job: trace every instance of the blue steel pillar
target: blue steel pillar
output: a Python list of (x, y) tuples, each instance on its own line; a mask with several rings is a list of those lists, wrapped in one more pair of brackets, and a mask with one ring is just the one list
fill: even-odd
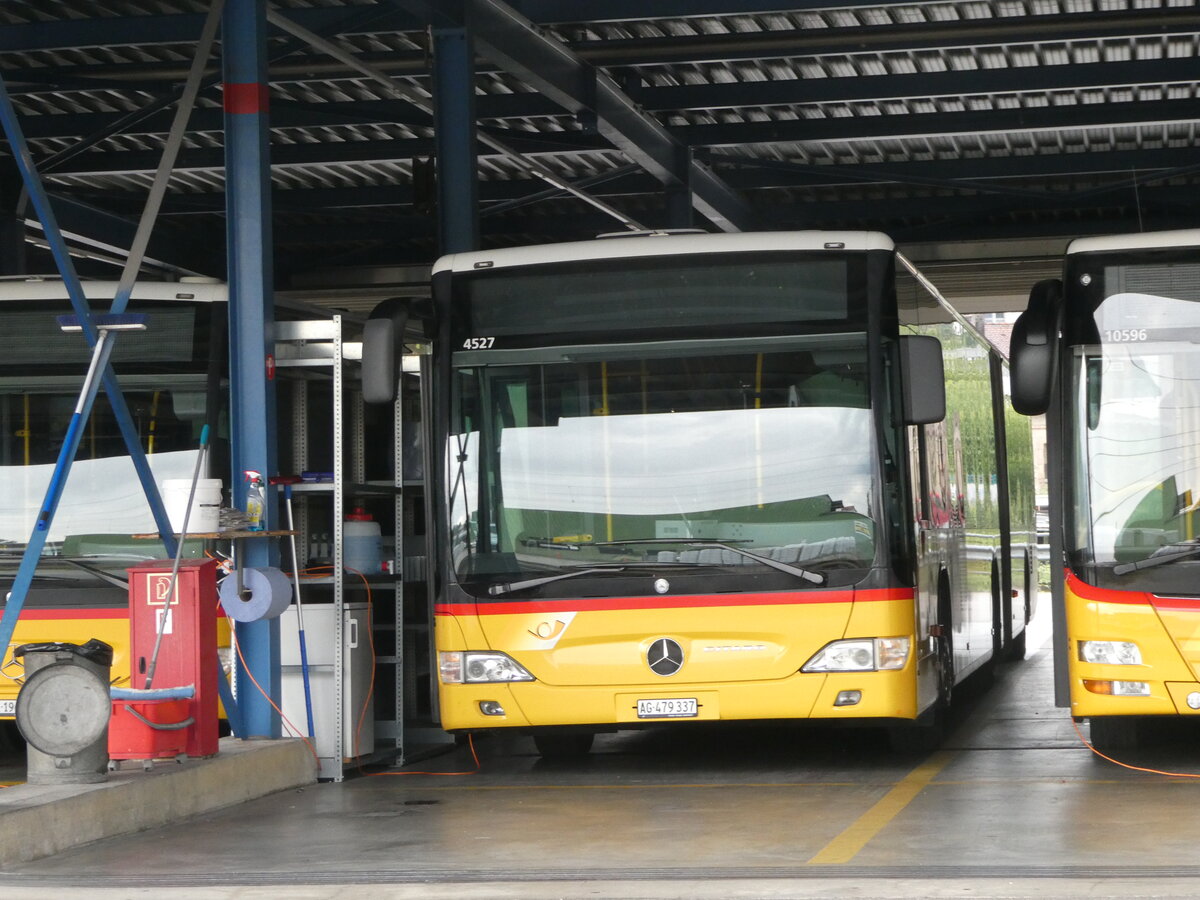
[[(474, 93), (474, 54), (468, 19), (465, 27), (434, 27), (433, 32), (433, 90), (437, 163), (436, 171), (437, 179), (439, 241), (439, 253), (470, 251), (479, 248), (478, 198)], [(461, 22), (464, 4), (447, 4), (457, 6)]]
[[(225, 123), (226, 199), (228, 256), (233, 496), (236, 507), (245, 509), (246, 485), (241, 473), (251, 468), (268, 477), (277, 469), (275, 390), (267, 369), (273, 350), (273, 281), (272, 258), (265, 0), (227, 0), (222, 23), (222, 45)], [(236, 625), (236, 634), (245, 662), (238, 660), (238, 698), (243, 737), (280, 737), (280, 719), (262, 692), (278, 705), (280, 692), (279, 624), (277, 619)], [(255, 567), (269, 566), (278, 554), (269, 538), (241, 540), (241, 563)], [(265, 515), (266, 528), (274, 528), (274, 503), (269, 501)]]

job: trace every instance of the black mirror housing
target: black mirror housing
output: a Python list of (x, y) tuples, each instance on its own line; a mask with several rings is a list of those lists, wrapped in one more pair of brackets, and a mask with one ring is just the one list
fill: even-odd
[(379, 303), (370, 314), (363, 331), (362, 370), (362, 389), (364, 401), (368, 403), (391, 403), (395, 401), (403, 352), (405, 331), (408, 324), (411, 298), (390, 298)]
[(903, 424), (908, 425), (932, 424), (944, 420), (946, 412), (945, 377), (941, 343), (935, 337), (919, 335), (904, 335), (899, 338), (902, 392), (902, 406)]
[(1055, 377), (1058, 369), (1062, 308), (1062, 282), (1057, 279), (1046, 279), (1035, 284), (1031, 291), (1027, 308), (1018, 318), (1013, 327), (1010, 346), (1010, 371), (1013, 408), (1020, 414), (1033, 416), (1045, 414), (1049, 406)]

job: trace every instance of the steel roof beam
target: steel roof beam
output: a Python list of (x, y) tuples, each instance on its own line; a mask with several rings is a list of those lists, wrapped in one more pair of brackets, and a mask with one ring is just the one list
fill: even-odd
[[(205, 18), (203, 14), (184, 13), (169, 15), (151, 15), (63, 19), (22, 24), (5, 24), (0, 30), (0, 52), (29, 52), (79, 49), (112, 46), (150, 46), (195, 43)], [(397, 9), (391, 9), (368, 26), (360, 24), (345, 30), (344, 34), (368, 34), (421, 31), (426, 24)], [(338, 26), (355, 7), (341, 7), (288, 9), (288, 17), (311, 30), (321, 32)]]
[[(30, 52), (130, 45), (152, 46), (194, 43), (205, 17), (200, 13), (171, 14), (64, 19), (5, 25), (0, 30), (0, 52)], [(759, 15), (831, 8), (826, 0), (653, 0), (517, 0), (511, 5), (537, 24), (616, 21), (738, 15)], [(348, 35), (423, 31), (427, 22), (399, 8), (394, 8), (370, 28), (358, 27), (341, 32)], [(345, 17), (345, 7), (287, 9), (288, 18), (313, 31), (324, 31)], [(837, 0), (837, 8), (912, 6), (912, 0)]]
[[(65, 236), (88, 246), (99, 248), (122, 258), (127, 256), (137, 230), (136, 223), (89, 203), (56, 191), (49, 194), (56, 218)], [(215, 275), (224, 271), (223, 257), (201, 252), (204, 246), (222, 246), (222, 241), (217, 234), (212, 242), (196, 241), (194, 232), (185, 239), (167, 229), (159, 227), (154, 231), (145, 255), (146, 264), (186, 274)], [(36, 221), (26, 223), (40, 227)]]
[[(810, 31), (779, 30), (571, 43), (575, 55), (598, 65), (631, 65), (872, 51), (1077, 40), (1166, 34), (1199, 27), (1200, 15), (1192, 6), (1161, 9), (1017, 16), (822, 29)], [(95, 47), (194, 43), (204, 18), (200, 13), (67, 19), (23, 24), (6, 24), (0, 31), (0, 52), (31, 52)], [(606, 0), (585, 4), (573, 0), (527, 1), (511, 5), (536, 24), (664, 19), (865, 7), (952, 5), (840, 0), (833, 2), (755, 2), (751, 0), (681, 0), (655, 4), (638, 0)], [(288, 18), (313, 31), (346, 35), (419, 32), (426, 28), (426, 18), (404, 10), (403, 3), (392, 3), (383, 16), (369, 25), (357, 24), (336, 30), (347, 8), (288, 8)]]
[[(922, 99), (1079, 90), (1107, 90), (1195, 83), (1197, 62), (1191, 58), (1175, 59), (874, 76), (730, 83), (646, 88), (637, 91), (635, 99), (641, 108), (656, 111), (729, 108), (803, 104), (864, 102), (881, 99)], [(272, 128), (297, 128), (374, 123), (419, 126), (428, 124), (428, 117), (405, 104), (381, 99), (310, 104), (276, 99), (272, 104)], [(105, 130), (126, 115), (121, 113), (77, 113), (71, 114), (30, 116), (23, 122), (29, 140), (73, 137)], [(563, 107), (540, 93), (478, 95), (475, 99), (478, 119), (496, 119), (562, 116)], [(121, 134), (164, 134), (171, 116), (162, 111), (122, 130)], [(189, 130), (219, 132), (223, 123), (219, 108), (195, 109)]]
[[(877, 26), (694, 35), (618, 40), (569, 42), (564, 45), (579, 60), (604, 68), (823, 56), (894, 52), (915, 53), (956, 48), (1006, 47), (1048, 43), (1056, 46), (1072, 42), (1195, 34), (1200, 28), (1200, 11), (1193, 7), (1157, 9), (1151, 17), (1143, 11), (1061, 14)], [(16, 85), (33, 82), (96, 88), (95, 82), (127, 82), (132, 86), (186, 78), (186, 66), (170, 63), (137, 63), (116, 65), (41, 67), (14, 66), (4, 72)], [(272, 82), (356, 77), (354, 70), (340, 61), (318, 57), (291, 58), (271, 64)], [(362, 61), (392, 75), (428, 76), (428, 60), (420, 52), (380, 52), (359, 55)], [(375, 22), (368, 24), (346, 23), (324, 33), (380, 33), (388, 30)], [(319, 12), (315, 10), (288, 10), (289, 18), (293, 12)]]
[[(1016, 135), (1077, 129), (1108, 129), (1200, 122), (1200, 109), (1193, 99), (1059, 106), (1005, 110), (774, 121), (688, 126), (669, 130), (676, 140), (694, 147), (717, 147), (764, 143), (789, 143), (874, 142), (924, 138), (943, 139), (951, 136)], [(432, 142), (422, 137), (396, 141), (367, 141), (312, 144), (276, 144), (272, 149), (272, 166), (315, 166), (352, 162), (399, 162), (433, 153)], [(608, 145), (596, 136), (581, 132), (535, 133), (512, 130), (500, 132), (509, 146), (525, 155), (605, 150)], [(154, 169), (158, 155), (149, 151), (86, 153), (55, 173), (59, 176), (147, 173)], [(218, 170), (223, 166), (221, 150), (192, 150), (182, 153), (175, 171)]]
[(751, 213), (745, 201), (704, 166), (690, 159), (686, 145), (677, 140), (657, 120), (641, 111), (608, 76), (578, 58), (562, 44), (536, 31), (533, 25), (510, 8), (492, 0), (471, 0), (468, 13), (479, 51), (539, 90), (567, 110), (587, 120), (594, 118), (598, 132), (633, 161), (642, 166), (666, 186), (689, 183), (693, 206), (723, 231), (740, 231), (751, 227)]
[(917, 114), (807, 119), (686, 126), (672, 131), (693, 146), (740, 146), (763, 143), (830, 142), (872, 142), (922, 138), (939, 139), (991, 135), (1021, 135), (1039, 132), (1061, 132), (1074, 129), (1143, 127), (1200, 122), (1200, 105), (1193, 99), (1064, 105), (1028, 108)]
[[(960, 70), (927, 73), (787, 79), (641, 88), (634, 95), (641, 107), (654, 111), (699, 110), (840, 103), (1037, 93), (1073, 90), (1098, 90), (1165, 86), (1171, 84), (1196, 84), (1198, 73), (1195, 57), (1114, 62)], [(509, 115), (537, 115), (533, 103), (526, 112), (510, 111)], [(528, 94), (504, 95), (509, 103)]]
[[(985, 192), (994, 186), (998, 192), (1007, 180), (1112, 175), (1141, 179), (1143, 183), (1171, 177), (1200, 164), (1200, 148), (1181, 147), (1161, 149), (1065, 153), (880, 163), (876, 165), (811, 165), (718, 156), (709, 157), (727, 182), (744, 192), (785, 188), (829, 188), (867, 184), (938, 184), (947, 188)], [(276, 189), (272, 197), (278, 211), (314, 212), (412, 206), (412, 188), (405, 183), (356, 187)], [(497, 205), (515, 206), (561, 196), (561, 191), (541, 190), (541, 183), (529, 179), (513, 180), (489, 180), (480, 184), (481, 215), (495, 215)], [(577, 183), (594, 194), (607, 197), (643, 195), (657, 191), (657, 182), (641, 171), (628, 167), (586, 178)], [(180, 218), (222, 212), (224, 192), (170, 194), (164, 204), (163, 215)], [(118, 210), (133, 209), (137, 196), (129, 192), (77, 190), (69, 195)], [(980, 183), (995, 179), (996, 185)]]
[(824, 165), (780, 162), (742, 157), (713, 156), (709, 159), (727, 179), (744, 190), (769, 189), (791, 187), (838, 187), (862, 183), (937, 184), (945, 187), (966, 189), (964, 181), (974, 182), (977, 190), (987, 190), (990, 185), (978, 183), (993, 180), (1001, 183), (1015, 179), (1055, 178), (1114, 174), (1151, 180), (1166, 177), (1200, 164), (1200, 149), (1191, 147), (1157, 149), (998, 156), (859, 164)]
[[(777, 198), (762, 216), (766, 227), (788, 229), (811, 228), (870, 228), (892, 233), (901, 228), (933, 227), (956, 220), (966, 229), (974, 223), (1010, 219), (1031, 226), (1035, 215), (1062, 214), (1079, 223), (1113, 210), (1131, 210), (1140, 204), (1148, 229), (1161, 217), (1194, 215), (1190, 195), (1171, 185), (1133, 188), (1117, 185), (1103, 195), (1078, 191), (1046, 192), (1015, 207), (1008, 199), (976, 195), (946, 196), (874, 196), (866, 190), (859, 199), (799, 200), (792, 202)], [(428, 220), (401, 209), (391, 214), (381, 214), (368, 222), (340, 223), (334, 228), (322, 223), (282, 224), (276, 233), (281, 245), (395, 242), (397, 225), (420, 235), (428, 232)], [(611, 221), (601, 213), (561, 203), (555, 209), (535, 213), (513, 212), (480, 220), (486, 236), (552, 235), (551, 240), (561, 240), (563, 235), (611, 231)]]
[[(439, 201), (445, 214), (448, 202), (456, 197), (463, 177), (476, 178), (474, 140), (498, 153), (526, 172), (604, 211), (627, 227), (639, 229), (643, 227), (621, 211), (604, 203), (537, 161), (522, 154), (495, 134), (477, 128), (474, 120), (473, 85), (462, 80), (465, 72), (475, 73), (470, 28), (455, 25), (443, 8), (431, 8), (435, 53), (445, 63), (447, 55), (455, 59), (454, 65), (440, 68), (432, 103), (409, 86), (396, 81), (386, 73), (366, 63), (339, 44), (308, 31), (277, 12), (268, 12), (268, 17), (275, 25), (353, 68), (383, 87), (388, 95), (404, 101), (420, 112), (432, 114), (430, 124), (437, 124), (434, 136), (437, 157), (441, 163), (451, 162), (451, 181), (442, 180), (438, 185)], [(476, 241), (462, 233), (476, 231), (473, 225), (466, 228), (456, 228), (441, 234), (454, 250), (463, 250)], [(455, 203), (456, 218), (468, 207), (474, 215), (475, 187), (472, 180), (466, 204)], [(438, 221), (445, 230), (448, 216), (442, 215)], [(446, 136), (446, 125), (458, 133)], [(463, 140), (473, 144), (468, 148), (461, 147)], [(467, 103), (459, 104), (466, 94)]]
[(1200, 11), (1193, 7), (1159, 9), (1148, 15), (1146, 10), (1004, 17), (891, 25), (801, 30), (778, 30), (576, 42), (570, 48), (580, 58), (605, 67), (639, 66), (890, 52), (912, 52), (956, 48), (972, 49), (1043, 43), (1060, 45), (1072, 42), (1192, 34), (1200, 29)]
[(890, 223), (934, 222), (949, 217), (984, 220), (990, 217), (1032, 218), (1032, 214), (1060, 210), (1078, 214), (1082, 220), (1088, 212), (1134, 207), (1139, 200), (1145, 214), (1149, 215), (1154, 211), (1186, 212), (1195, 207), (1188, 194), (1173, 186), (1143, 186), (1135, 193), (1132, 188), (1095, 195), (1076, 191), (1046, 192), (1039, 198), (1025, 198), (1017, 205), (1008, 198), (983, 197), (978, 195), (875, 197), (869, 189), (862, 199), (839, 198), (827, 201), (806, 200), (793, 204), (775, 203), (771, 212), (765, 215), (773, 227), (823, 227), (848, 226), (854, 223), (887, 231)]
[[(412, 158), (431, 156), (435, 151), (433, 138), (411, 138), (402, 140), (386, 140), (272, 145), (271, 164), (273, 168), (328, 166), (355, 163), (408, 163)], [(143, 175), (153, 171), (158, 157), (155, 151), (138, 151), (86, 154), (71, 160), (69, 165), (57, 170), (52, 178), (104, 175)], [(513, 132), (505, 132), (508, 149), (529, 158), (575, 152), (594, 152), (612, 149), (598, 137), (577, 132), (550, 134)], [(221, 148), (184, 150), (181, 154), (174, 171), (178, 173), (197, 172), (219, 172), (225, 167)], [(508, 154), (497, 151), (486, 155), (493, 160), (510, 158)]]
[[(561, 24), (583, 22), (622, 22), (648, 20), (783, 14), (819, 10), (867, 8), (873, 9), (900, 6), (927, 5), (908, 0), (681, 0), (512, 0), (510, 5), (527, 18), (539, 24)], [(947, 0), (942, 0), (931, 5), (948, 6)]]

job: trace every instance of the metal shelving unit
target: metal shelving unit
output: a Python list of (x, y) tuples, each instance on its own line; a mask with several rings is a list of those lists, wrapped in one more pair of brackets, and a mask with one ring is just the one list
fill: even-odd
[[(395, 473), (390, 481), (368, 480), (366, 469), (366, 419), (361, 392), (356, 387), (352, 368), (361, 358), (361, 343), (343, 341), (343, 317), (335, 315), (329, 319), (276, 323), (276, 367), (290, 386), (292, 467), (297, 473), (309, 469), (315, 428), (331, 438), (332, 480), (293, 485), (296, 528), (306, 556), (314, 535), (329, 534), (330, 575), (305, 579), (303, 589), (327, 591), (332, 598), (332, 634), (315, 635), (306, 629), (310, 647), (314, 640), (331, 641), (334, 701), (326, 711), (332, 722), (317, 722), (317, 730), (333, 729), (326, 745), (344, 749), (347, 730), (356, 724), (348, 719), (343, 700), (348, 689), (345, 611), (349, 594), (358, 596), (362, 579), (344, 571), (343, 521), (350, 497), (393, 497), (392, 512), (397, 533), (402, 532), (404, 497), (399, 451), (403, 436), (400, 398), (393, 409), (390, 438), (396, 457)], [(359, 759), (376, 757), (380, 739), (389, 745), (381, 750), (387, 758), (404, 754), (404, 693), (405, 689), (403, 539), (398, 535), (391, 568), (394, 574), (368, 577), (374, 608), (383, 603), (394, 604), (392, 652), (381, 652), (383, 642), (373, 640), (376, 670), (389, 667), (394, 671), (395, 701), (391, 718), (374, 717), (374, 746), (359, 749)], [(320, 778), (341, 781), (348, 758), (344, 752), (321, 758)], [(322, 380), (329, 385), (331, 408), (328, 422), (313, 412), (312, 391)], [(387, 619), (375, 608), (373, 620)]]

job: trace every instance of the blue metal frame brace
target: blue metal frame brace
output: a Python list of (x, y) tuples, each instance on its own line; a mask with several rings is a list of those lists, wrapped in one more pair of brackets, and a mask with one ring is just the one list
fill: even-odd
[[(87, 300), (22, 131), (4, 81), (0, 77), (0, 120), (17, 165), (86, 339), (93, 352), (93, 358), (33, 531), (25, 549), (0, 620), (0, 653), (6, 653), (25, 601), (83, 433), (82, 425), (90, 415), (99, 387), (103, 385), (163, 541), (170, 553), (174, 555), (176, 543), (155, 482), (139, 440), (134, 423), (109, 362), (114, 337), (97, 329)], [(114, 298), (110, 313), (124, 313), (128, 294)]]
[[(268, 338), (273, 332), (273, 296), (266, 34), (266, 4), (261, 0), (228, 0), (222, 19), (225, 126), (226, 192), (230, 343), (233, 494), (236, 507), (245, 507), (246, 485), (239, 476), (248, 469), (268, 475), (277, 469), (275, 390), (267, 375), (273, 348)], [(279, 705), (280, 688), (279, 622), (274, 619), (234, 625), (240, 652), (237, 662), (238, 700), (244, 737), (281, 737), (280, 717), (271, 704)], [(278, 555), (271, 540), (245, 540), (239, 565), (266, 567)], [(273, 498), (264, 510), (266, 527), (269, 531), (276, 517)]]

